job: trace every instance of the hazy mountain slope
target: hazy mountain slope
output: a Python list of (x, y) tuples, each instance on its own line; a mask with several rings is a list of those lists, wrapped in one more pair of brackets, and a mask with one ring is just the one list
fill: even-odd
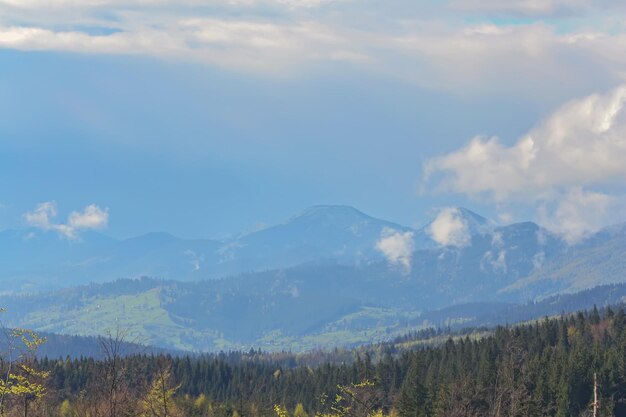
[(455, 329), (470, 327), (490, 327), (521, 322), (555, 316), (583, 309), (590, 309), (594, 306), (600, 307), (620, 306), (626, 303), (626, 283), (602, 285), (575, 293), (563, 294), (548, 297), (540, 301), (521, 304), (503, 303), (474, 303), (457, 305), (434, 311), (424, 313), (420, 318), (440, 327), (446, 326)]
[(222, 247), (223, 262), (239, 260), (264, 269), (296, 265), (307, 262), (328, 259), (332, 259), (341, 263), (354, 264), (362, 262), (367, 263), (377, 259), (382, 259), (382, 255), (376, 248), (376, 244), (385, 228), (397, 231), (408, 231), (412, 229), (390, 222), (373, 218), (351, 207), (345, 206), (314, 206), (283, 224), (246, 235)]
[[(620, 303), (626, 300), (626, 284), (598, 287), (579, 294), (558, 296), (527, 305), (493, 302), (476, 302), (430, 311), (421, 308), (419, 291), (415, 284), (398, 276), (389, 276), (387, 285), (374, 276), (365, 275), (366, 283), (360, 282), (364, 275), (320, 267), (314, 274), (311, 269), (258, 274), (227, 280), (187, 283), (147, 279), (117, 281), (113, 283), (85, 286), (39, 295), (1, 297), (0, 304), (7, 306), (6, 323), (10, 326), (21, 326), (47, 332), (90, 336), (103, 335), (118, 328), (127, 331), (129, 340), (170, 349), (187, 350), (204, 350), (247, 349), (253, 346), (269, 350), (305, 350), (314, 348), (363, 344), (384, 340), (415, 330), (435, 326), (459, 328), (470, 326), (488, 326), (529, 320), (579, 309)], [(385, 285), (393, 289), (382, 293), (380, 297), (375, 296)], [(324, 287), (314, 284), (320, 279)]]
[[(403, 299), (406, 306), (411, 301), (401, 276), (364, 275), (355, 270), (337, 266), (319, 266), (255, 274), (236, 278), (195, 283), (165, 282), (145, 279), (137, 281), (121, 280), (113, 283), (72, 288), (43, 294), (1, 297), (0, 303), (8, 309), (7, 319), (10, 325), (18, 325), (56, 333), (96, 335), (119, 326), (129, 328), (139, 342), (184, 349), (212, 349), (236, 347), (255, 342), (277, 331), (288, 337), (298, 337), (322, 331), (327, 324), (359, 311), (366, 305), (391, 305), (395, 299)], [(397, 284), (389, 286), (394, 278)]]
[(419, 251), (414, 254), (412, 268), (410, 276), (421, 284), (422, 290), (431, 293), (438, 301), (437, 305), (428, 305), (428, 308), (434, 308), (446, 303), (450, 304), (474, 301), (505, 300), (518, 302), (525, 301), (525, 296), (514, 292), (503, 295), (499, 293), (501, 289), (527, 276), (542, 266), (543, 262), (560, 257), (565, 248), (564, 244), (555, 236), (533, 223), (527, 222), (504, 226), (484, 228), (472, 236), (466, 247), (437, 247), (432, 249)]
[(605, 229), (576, 245), (566, 248), (562, 255), (548, 260), (543, 267), (532, 272), (529, 276), (519, 280), (504, 289), (501, 293), (506, 294), (514, 293), (523, 294), (529, 299), (540, 298), (564, 292), (574, 292), (600, 285), (626, 282), (626, 225), (619, 225)]
[(92, 272), (103, 268), (115, 247), (120, 243), (116, 240), (98, 233), (88, 232), (83, 234), (80, 240), (74, 241), (61, 238), (54, 232), (43, 232), (37, 229), (0, 231), (0, 290), (16, 290), (34, 288), (46, 288), (86, 281), (86, 277), (91, 276)]

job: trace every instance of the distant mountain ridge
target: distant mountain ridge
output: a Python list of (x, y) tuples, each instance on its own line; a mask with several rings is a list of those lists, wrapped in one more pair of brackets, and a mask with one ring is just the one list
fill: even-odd
[[(625, 226), (615, 226), (604, 230), (575, 246), (568, 246), (552, 233), (532, 222), (499, 225), (465, 208), (452, 208), (457, 227), (463, 227), (464, 243), (461, 247), (436, 241), (435, 231), (437, 219), (417, 230), (391, 222), (371, 217), (352, 207), (336, 205), (312, 206), (281, 224), (227, 239), (181, 239), (166, 233), (151, 233), (121, 241), (95, 232), (82, 233), (78, 240), (69, 240), (54, 233), (33, 229), (0, 231), (0, 291), (35, 291), (87, 283), (145, 276), (190, 281), (220, 278), (246, 273), (287, 268), (307, 264), (334, 264), (350, 266), (363, 266), (379, 264), (389, 257), (378, 244), (384, 233), (411, 236), (410, 269), (437, 293), (467, 289), (463, 293), (468, 299), (476, 292), (497, 286), (503, 299), (522, 291), (529, 300), (568, 290), (579, 290), (600, 283), (620, 282), (626, 264), (620, 260), (626, 249)], [(574, 264), (581, 273), (566, 273)]]
[(15, 290), (18, 282), (22, 288), (53, 288), (90, 282), (146, 276), (186, 280), (211, 279), (247, 272), (288, 267), (308, 262), (323, 261), (351, 264), (381, 260), (383, 256), (376, 248), (376, 242), (385, 228), (406, 232), (411, 229), (388, 221), (372, 218), (350, 206), (313, 206), (284, 223), (251, 233), (224, 240), (198, 239), (181, 239), (166, 233), (150, 233), (129, 239), (119, 240), (94, 232), (83, 233), (75, 242), (59, 236), (53, 232), (34, 229), (0, 231), (0, 290)]

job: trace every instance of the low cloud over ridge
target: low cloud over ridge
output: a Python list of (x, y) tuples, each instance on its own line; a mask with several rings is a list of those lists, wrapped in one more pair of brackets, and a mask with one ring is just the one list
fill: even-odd
[(376, 242), (376, 247), (386, 258), (391, 265), (400, 266), (406, 274), (411, 272), (412, 256), (414, 249), (414, 232), (410, 231), (403, 232), (388, 228), (384, 228), (381, 233), (380, 239)]
[(427, 230), (432, 239), (438, 244), (442, 246), (452, 246), (461, 248), (466, 246), (470, 243), (471, 237), (469, 227), (458, 208), (443, 208), (430, 225)]

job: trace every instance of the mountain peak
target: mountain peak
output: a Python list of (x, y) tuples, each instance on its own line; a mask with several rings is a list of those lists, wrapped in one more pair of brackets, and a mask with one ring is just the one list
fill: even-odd
[(491, 229), (493, 225), (491, 221), (466, 208), (460, 207), (446, 207), (439, 210), (433, 220), (420, 229), (422, 245), (428, 246), (433, 241), (442, 246), (451, 246), (464, 247), (471, 243), (472, 236), (479, 235), (483, 235)]
[(464, 207), (446, 207), (437, 211), (435, 216), (425, 227), (429, 227), (434, 223), (441, 219), (447, 219), (449, 220), (456, 219), (460, 220), (471, 229), (482, 229), (492, 223), (490, 220)]
[(455, 210), (458, 216), (464, 219), (470, 223), (470, 224), (483, 225), (490, 223), (490, 221), (486, 218), (466, 208), (462, 207), (454, 207), (453, 209)]
[(348, 219), (352, 220), (357, 219), (370, 219), (371, 217), (353, 207), (345, 205), (315, 205), (306, 209), (296, 216), (291, 218), (290, 222), (307, 219)]

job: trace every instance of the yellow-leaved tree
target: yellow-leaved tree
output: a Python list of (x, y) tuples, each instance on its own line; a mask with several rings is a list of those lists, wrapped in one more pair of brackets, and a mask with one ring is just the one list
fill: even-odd
[(0, 380), (0, 416), (6, 415), (9, 405), (13, 404), (22, 408), (22, 415), (27, 417), (29, 412), (29, 406), (42, 398), (46, 394), (45, 381), (49, 376), (49, 372), (39, 371), (35, 366), (37, 349), (45, 342), (45, 338), (40, 337), (37, 333), (31, 330), (18, 328), (8, 329), (0, 323), (0, 327), (4, 328), (5, 342), (5, 351), (2, 357), (2, 376)]
[(298, 403), (295, 408), (293, 413), (293, 417), (309, 417), (301, 403)]
[(171, 366), (168, 364), (159, 367), (156, 372), (150, 388), (146, 396), (143, 401), (143, 417), (176, 417), (180, 416), (180, 412), (176, 406), (173, 397), (179, 386), (172, 386), (171, 381), (172, 375)]
[[(322, 396), (321, 401), (323, 405), (330, 409), (330, 413), (320, 414), (315, 414), (316, 417), (385, 417), (384, 411), (377, 406), (380, 402), (380, 393), (373, 381), (366, 379), (359, 383), (347, 385), (338, 385), (335, 397), (330, 402), (326, 395)], [(277, 417), (290, 417), (287, 409), (283, 406), (275, 405), (274, 410)], [(307, 415), (302, 404), (297, 404), (294, 413), (294, 417), (305, 417)]]

